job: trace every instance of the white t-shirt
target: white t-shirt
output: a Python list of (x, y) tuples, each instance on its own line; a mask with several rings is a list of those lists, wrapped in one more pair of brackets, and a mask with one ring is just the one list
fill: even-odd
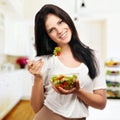
[(80, 87), (86, 90), (87, 91), (92, 93), (94, 89), (106, 89), (105, 77), (103, 69), (103, 66), (99, 68), (102, 70), (100, 70), (101, 72), (99, 76), (93, 80), (92, 81), (88, 74), (88, 67), (83, 63), (79, 64), (81, 65), (75, 68), (70, 68), (64, 65), (58, 58), (59, 57), (52, 55), (54, 56), (42, 56), (43, 62), (44, 60), (44, 65), (42, 69), (42, 71), (44, 74), (44, 78), (45, 94), (45, 98), (44, 105), (46, 106), (54, 112), (68, 118), (78, 118), (87, 117), (89, 113), (88, 110), (88, 106), (86, 106), (80, 99), (79, 100), (75, 94), (63, 95), (57, 93), (52, 87), (52, 85), (50, 81), (51, 76), (57, 74), (63, 74), (78, 73), (78, 79), (80, 83)]

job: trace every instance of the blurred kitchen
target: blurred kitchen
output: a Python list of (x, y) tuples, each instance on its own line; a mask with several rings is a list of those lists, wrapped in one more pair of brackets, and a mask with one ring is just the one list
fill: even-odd
[[(40, 9), (43, 4), (50, 3), (55, 4), (61, 7), (68, 12), (74, 21), (76, 26), (79, 33), (80, 38), (83, 42), (99, 52), (103, 61), (105, 65), (105, 69), (107, 88), (107, 92), (108, 102), (106, 107), (103, 111), (90, 108), (90, 115), (87, 120), (94, 120), (98, 119), (103, 120), (120, 120), (120, 116), (118, 113), (120, 106), (120, 49), (119, 45), (120, 33), (120, 1), (118, 0), (63, 0), (30, 0), (0, 0), (0, 120), (18, 120), (14, 118), (4, 119), (18, 104), (21, 100), (25, 101), (29, 101), (31, 92), (32, 84), (32, 76), (28, 73), (26, 59), (33, 59), (35, 55), (34, 44), (34, 19), (36, 12)], [(23, 118), (19, 120), (31, 120), (33, 118), (26, 119)]]

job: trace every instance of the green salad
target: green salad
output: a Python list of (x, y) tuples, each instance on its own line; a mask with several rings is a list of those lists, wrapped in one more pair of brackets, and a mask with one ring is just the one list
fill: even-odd
[(73, 74), (74, 75), (66, 75), (60, 74), (62, 75), (56, 75), (52, 76), (51, 81), (56, 87), (61, 87), (68, 90), (72, 88), (76, 87), (76, 83), (77, 75)]

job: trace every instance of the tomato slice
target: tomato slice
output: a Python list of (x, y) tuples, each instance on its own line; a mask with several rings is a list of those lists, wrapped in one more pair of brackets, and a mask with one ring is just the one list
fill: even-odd
[(58, 76), (58, 80), (60, 80), (64, 78), (64, 76), (60, 76), (59, 78)]
[(69, 83), (65, 81), (63, 84), (65, 86), (69, 85), (67, 84)]

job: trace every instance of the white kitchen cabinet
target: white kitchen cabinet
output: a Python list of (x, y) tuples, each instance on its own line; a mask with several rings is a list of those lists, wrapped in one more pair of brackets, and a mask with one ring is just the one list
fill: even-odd
[(21, 72), (19, 71), (14, 71), (16, 72), (4, 73), (0, 73), (0, 119), (1, 119), (16, 105), (22, 97), (22, 79)]
[(30, 46), (32, 43), (30, 32), (29, 25), (29, 23), (22, 21), (24, 20), (19, 20), (13, 15), (12, 15), (5, 13), (0, 12), (0, 53), (3, 54), (18, 56), (29, 56), (30, 52)]
[(29, 52), (30, 46), (29, 48), (30, 42), (29, 27), (27, 23), (22, 21), (22, 22), (20, 21), (9, 19), (7, 23), (7, 28), (8, 26), (6, 33), (6, 38), (5, 49), (5, 53), (9, 55), (22, 56), (29, 56), (30, 53)]
[(4, 39), (5, 41), (5, 17), (3, 12), (1, 10), (0, 13), (0, 53), (3, 53), (4, 51), (4, 46), (5, 48), (4, 44), (5, 45)]
[(4, 28), (4, 13), (3, 15), (2, 11), (0, 11), (0, 29), (3, 30)]
[(22, 91), (23, 89), (22, 99), (27, 100), (25, 99), (30, 100), (31, 93), (32, 89), (33, 82), (33, 78), (32, 74), (30, 74), (28, 70), (24, 69), (26, 70), (22, 70), (21, 72), (22, 78)]
[(0, 0), (0, 8), (1, 8), (6, 11), (7, 10), (9, 12), (13, 12), (17, 14), (22, 14), (23, 12), (23, 0)]
[(14, 106), (22, 99), (27, 100), (25, 99), (29, 100), (31, 95), (32, 86), (33, 82), (33, 76), (27, 71), (29, 70), (23, 69), (20, 70), (9, 72), (0, 73), (0, 120), (7, 115)]
[(0, 3), (0, 53), (3, 54), (18, 56), (27, 56), (29, 55), (29, 51), (30, 39), (28, 23), (23, 21), (23, 13), (19, 14), (20, 11), (16, 11), (16, 10), (20, 10), (22, 11), (23, 4), (23, 0), (14, 0), (14, 2), (10, 0), (9, 1), (5, 0), (1, 0)]
[[(13, 35), (14, 31), (13, 30), (14, 26), (13, 28), (14, 23), (14, 19), (10, 17), (10, 15), (2, 10), (0, 10), (0, 54), (8, 54), (7, 49), (8, 49), (10, 48), (6, 45), (13, 44), (13, 40), (12, 42), (13, 38)], [(10, 40), (10, 44), (9, 42)]]

